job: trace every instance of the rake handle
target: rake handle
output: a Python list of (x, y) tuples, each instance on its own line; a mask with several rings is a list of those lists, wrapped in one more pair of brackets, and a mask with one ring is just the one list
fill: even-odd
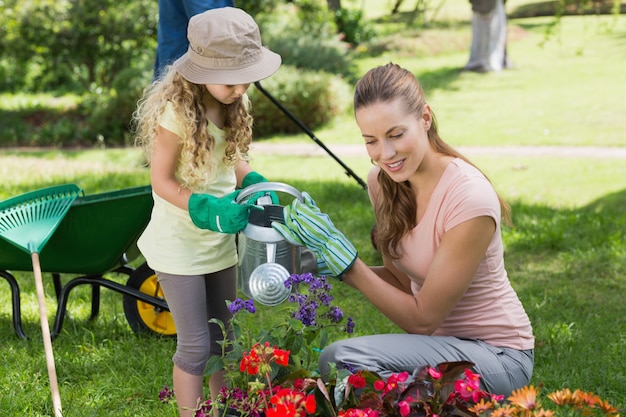
[(31, 257), (32, 255), (33, 270), (35, 278), (36, 289), (39, 307), (41, 327), (43, 336), (44, 347), (49, 378), (55, 417), (62, 417), (62, 410), (56, 372), (52, 343), (48, 321), (40, 262), (38, 252), (32, 252)]

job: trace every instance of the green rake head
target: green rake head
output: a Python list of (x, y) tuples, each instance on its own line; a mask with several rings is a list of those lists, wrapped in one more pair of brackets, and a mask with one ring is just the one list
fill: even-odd
[(29, 253), (39, 253), (48, 241), (75, 200), (83, 192), (76, 184), (64, 184), (29, 192), (0, 202), (0, 236), (17, 247)]

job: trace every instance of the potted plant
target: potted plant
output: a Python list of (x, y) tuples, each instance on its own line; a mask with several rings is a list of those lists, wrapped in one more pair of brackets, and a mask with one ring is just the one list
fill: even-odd
[[(275, 325), (268, 329), (261, 329), (255, 333), (245, 324), (257, 311), (254, 301), (237, 298), (227, 304), (234, 318), (227, 324), (214, 320), (226, 335), (229, 325), (234, 335), (234, 340), (226, 340), (222, 345), (222, 355), (211, 357), (205, 371), (209, 375), (224, 369), (228, 385), (224, 386), (213, 404), (209, 399), (198, 406), (196, 417), (202, 417), (218, 407), (222, 415), (231, 414), (246, 417), (285, 415), (285, 409), (300, 410), (297, 415), (314, 414), (314, 396), (310, 391), (310, 386), (318, 378), (317, 365), (319, 354), (328, 343), (342, 334), (349, 335), (354, 331), (354, 323), (351, 317), (346, 317), (339, 307), (332, 304), (331, 285), (324, 276), (316, 276), (310, 273), (292, 275), (284, 282), (292, 291), (286, 303), (276, 307), (272, 314), (280, 318)], [(166, 387), (160, 396), (163, 402), (172, 398), (173, 392)]]

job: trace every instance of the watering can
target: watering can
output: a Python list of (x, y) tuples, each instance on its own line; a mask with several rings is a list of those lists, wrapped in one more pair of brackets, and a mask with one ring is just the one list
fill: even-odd
[(291, 274), (299, 274), (301, 269), (301, 247), (292, 244), (285, 240), (271, 225), (273, 221), (284, 223), (283, 214), (283, 206), (276, 204), (272, 204), (270, 197), (262, 194), (270, 191), (283, 192), (302, 200), (302, 196), (299, 191), (290, 185), (274, 182), (261, 182), (245, 188), (239, 193), (236, 203), (246, 202), (259, 194), (264, 195), (257, 199), (254, 203), (263, 207), (263, 210), (251, 210), (248, 224), (237, 236), (238, 263), (237, 267), (238, 287), (249, 297), (262, 304), (270, 306), (277, 305), (285, 301), (291, 292), (284, 284)]

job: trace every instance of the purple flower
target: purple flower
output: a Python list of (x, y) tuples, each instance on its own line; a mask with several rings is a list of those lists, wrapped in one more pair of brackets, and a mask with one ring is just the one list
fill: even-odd
[(354, 332), (355, 324), (352, 318), (353, 317), (348, 317), (348, 321), (345, 327), (345, 329), (346, 333), (351, 334)]
[(337, 306), (331, 306), (328, 313), (327, 312), (327, 317), (334, 323), (336, 323), (340, 321), (343, 317), (343, 313), (341, 309)]
[(195, 417), (212, 417), (211, 408), (212, 408), (211, 401), (212, 400), (208, 399), (196, 410)]
[(233, 302), (231, 302), (228, 306), (229, 311), (234, 315), (241, 310), (244, 309), (251, 313), (255, 313), (256, 311), (253, 300), (249, 299), (244, 301), (240, 298), (236, 298)]
[(256, 311), (256, 307), (255, 309), (254, 301), (251, 299), (249, 299), (244, 302), (244, 307), (247, 311), (251, 313), (255, 313)]
[(300, 303), (300, 308), (292, 314), (292, 316), (302, 322), (306, 326), (315, 326), (316, 324), (317, 309), (318, 305), (317, 302), (305, 299), (305, 303)]
[(356, 368), (351, 364), (346, 362), (342, 362), (344, 363), (341, 363), (342, 367), (350, 372), (354, 374), (355, 373), (357, 372)]
[(307, 273), (303, 274), (291, 274), (289, 278), (285, 281), (285, 285), (288, 286), (293, 287), (303, 282), (308, 283), (315, 280), (315, 278), (312, 273)]
[(318, 294), (317, 292), (317, 297), (321, 304), (325, 306), (329, 306), (331, 301), (335, 298), (334, 297), (326, 292), (319, 292)]
[(243, 308), (243, 300), (239, 299), (241, 298), (236, 298), (235, 300), (228, 305), (228, 308), (231, 313), (231, 314), (235, 314)]
[(166, 402), (170, 400), (173, 396), (175, 391), (171, 390), (168, 386), (165, 386), (162, 391), (159, 392), (159, 400), (162, 402)]

